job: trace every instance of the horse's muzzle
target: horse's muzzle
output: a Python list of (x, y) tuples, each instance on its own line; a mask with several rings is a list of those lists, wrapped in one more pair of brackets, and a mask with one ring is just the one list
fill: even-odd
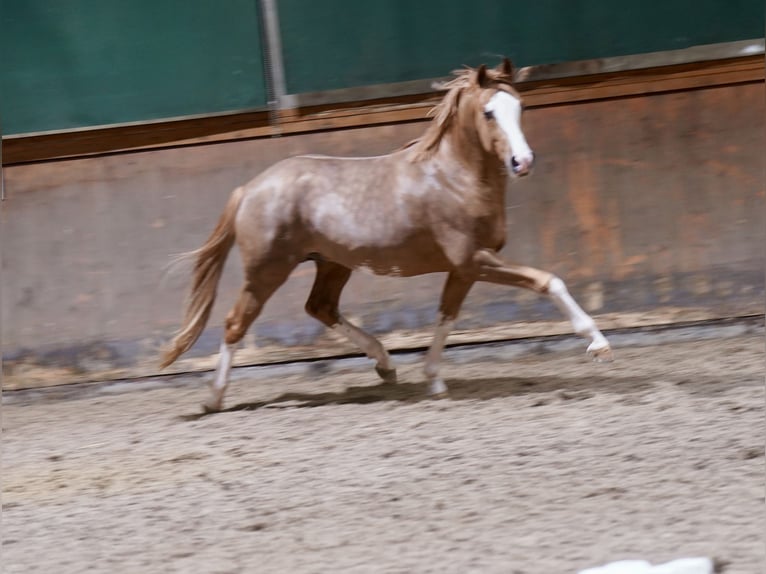
[(530, 153), (530, 155), (522, 158), (518, 158), (514, 155), (511, 159), (511, 167), (514, 175), (521, 177), (529, 174), (534, 164), (534, 153)]

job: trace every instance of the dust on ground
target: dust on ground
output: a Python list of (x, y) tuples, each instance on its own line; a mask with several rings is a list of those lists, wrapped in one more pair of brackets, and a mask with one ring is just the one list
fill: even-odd
[(728, 574), (755, 574), (764, 564), (764, 340), (761, 332), (714, 340), (690, 340), (617, 348), (617, 362), (600, 366), (587, 361), (579, 348), (515, 354), (502, 345), (455, 355), (445, 369), (450, 398), (428, 400), (420, 363), (405, 359), (398, 386), (379, 385), (370, 364), (353, 361), (264, 369), (238, 369), (227, 399), (227, 412), (198, 417), (206, 374), (129, 392), (80, 393), (53, 400), (47, 394), (19, 400), (8, 394), (2, 410), (3, 571), (9, 573), (312, 573), (316, 572), (566, 574), (616, 559), (639, 558), (660, 562), (683, 556), (716, 556), (729, 562)]

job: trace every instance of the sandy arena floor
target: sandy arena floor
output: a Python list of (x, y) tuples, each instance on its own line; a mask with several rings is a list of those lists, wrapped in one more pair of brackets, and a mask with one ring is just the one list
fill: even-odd
[(446, 373), (452, 396), (441, 401), (424, 398), (425, 383), (413, 355), (400, 356), (400, 385), (379, 385), (368, 362), (357, 360), (238, 370), (227, 400), (230, 411), (197, 417), (209, 375), (179, 377), (168, 383), (130, 383), (59, 393), (5, 393), (2, 411), (3, 573), (106, 573), (448, 573), (567, 574), (612, 560), (639, 557), (658, 562), (689, 555), (713, 555), (730, 562), (727, 574), (753, 574), (764, 571), (764, 337), (757, 331), (707, 340), (665, 337), (665, 344), (646, 346), (652, 336), (617, 348), (618, 361), (605, 366), (586, 361), (582, 346), (524, 353), (511, 344), (452, 351)]

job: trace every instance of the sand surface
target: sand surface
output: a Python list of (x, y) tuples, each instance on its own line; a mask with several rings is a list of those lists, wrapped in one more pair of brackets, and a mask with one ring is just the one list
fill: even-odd
[(453, 353), (445, 372), (451, 395), (443, 400), (427, 399), (420, 364), (405, 356), (397, 386), (379, 385), (370, 365), (362, 360), (236, 370), (225, 413), (197, 417), (209, 375), (191, 375), (134, 392), (124, 385), (64, 394), (6, 393), (2, 409), (3, 573), (329, 573), (484, 573), (565, 574), (620, 558), (644, 558), (656, 563), (687, 555), (716, 556), (730, 562), (727, 573), (752, 574), (764, 571), (764, 341), (762, 333), (617, 348), (618, 361), (604, 366), (587, 362), (581, 348), (519, 354), (501, 345)]

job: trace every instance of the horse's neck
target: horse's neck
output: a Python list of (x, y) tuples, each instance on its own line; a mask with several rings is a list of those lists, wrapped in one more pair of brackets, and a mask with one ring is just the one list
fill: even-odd
[(507, 171), (502, 164), (495, 156), (484, 151), (478, 141), (466, 143), (465, 138), (461, 138), (456, 134), (449, 131), (444, 136), (436, 152), (433, 157), (433, 161), (443, 170), (453, 171), (458, 170), (469, 188), (464, 191), (469, 194), (476, 193), (486, 197), (489, 193), (496, 200), (503, 200), (508, 179)]

